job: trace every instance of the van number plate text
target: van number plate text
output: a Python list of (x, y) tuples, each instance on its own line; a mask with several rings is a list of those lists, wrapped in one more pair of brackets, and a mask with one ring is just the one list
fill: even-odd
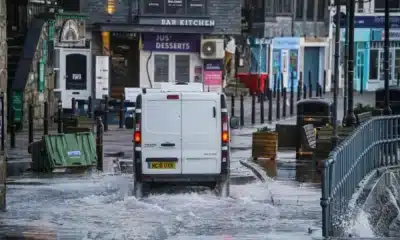
[(175, 169), (176, 167), (176, 163), (174, 162), (153, 162), (149, 163), (150, 170), (151, 169)]

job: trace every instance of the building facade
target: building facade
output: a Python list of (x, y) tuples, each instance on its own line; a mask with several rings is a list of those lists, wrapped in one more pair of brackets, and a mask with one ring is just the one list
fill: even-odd
[[(384, 1), (373, 0), (369, 2), (360, 2), (356, 3), (355, 23), (355, 34), (354, 40), (355, 44), (354, 86), (357, 91), (364, 90), (369, 91), (373, 91), (384, 86), (384, 5)], [(390, 40), (389, 55), (389, 80), (391, 85), (397, 84), (397, 79), (400, 78), (400, 2), (396, 1), (389, 1), (390, 13), (390, 29), (389, 36)], [(341, 56), (340, 67), (341, 77), (340, 86), (343, 87), (344, 69), (344, 53), (346, 37), (346, 27), (342, 21), (340, 33), (341, 41)], [(343, 5), (341, 9), (342, 13), (346, 13), (346, 9)], [(333, 60), (333, 49), (331, 55)], [(334, 31), (333, 25), (331, 30)], [(335, 34), (331, 34), (333, 38)], [(333, 69), (333, 61), (331, 65)]]
[[(205, 38), (225, 39), (230, 36), (240, 34), (240, 0), (228, 0), (224, 1), (210, 0), (180, 0), (176, 1), (158, 0), (140, 0), (122, 1), (108, 0), (104, 1), (86, 0), (83, 5), (83, 10), (88, 16), (87, 23), (87, 35), (92, 39), (92, 54), (98, 56), (110, 56), (110, 72), (109, 77), (110, 93), (112, 97), (119, 97), (125, 87), (159, 87), (161, 83), (174, 81), (193, 82), (202, 82), (207, 60), (202, 60), (200, 41)], [(222, 65), (222, 59), (219, 64)]]
[[(308, 76), (311, 75), (314, 91), (317, 82), (322, 82), (324, 74), (329, 68), (329, 19), (328, 0), (321, 1), (313, 0), (246, 0), (244, 7), (250, 9), (250, 13), (252, 25), (251, 35), (264, 39), (269, 39), (271, 44), (266, 47), (259, 44), (252, 45), (252, 65), (251, 69), (257, 69), (253, 66), (264, 65), (268, 66), (266, 71), (271, 75), (269, 79), (273, 80), (278, 76), (282, 76), (285, 83), (290, 84), (292, 76), (296, 87), (300, 77), (306, 76), (307, 81), (303, 81), (304, 84), (309, 85)], [(265, 49), (269, 51), (267, 58), (259, 58), (259, 53)], [(330, 79), (329, 74), (327, 74), (327, 89), (329, 92)], [(257, 68), (261, 70), (264, 68)]]

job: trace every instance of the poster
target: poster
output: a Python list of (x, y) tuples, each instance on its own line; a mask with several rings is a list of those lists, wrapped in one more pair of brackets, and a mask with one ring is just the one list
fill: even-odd
[(107, 56), (96, 56), (96, 68), (95, 73), (96, 77), (95, 82), (95, 98), (98, 99), (102, 99), (104, 95), (108, 95), (109, 93), (109, 57)]
[(215, 92), (222, 92), (222, 60), (205, 60), (204, 62), (203, 81), (204, 91)]
[(194, 82), (198, 83), (202, 83), (203, 81), (203, 77), (202, 75), (203, 71), (202, 66), (195, 66), (194, 69)]

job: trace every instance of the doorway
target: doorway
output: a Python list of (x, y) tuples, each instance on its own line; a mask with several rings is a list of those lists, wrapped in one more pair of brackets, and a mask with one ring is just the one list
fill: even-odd
[(59, 79), (59, 90), (61, 94), (61, 98), (64, 109), (72, 109), (71, 100), (73, 97), (77, 100), (87, 100), (91, 93), (92, 88), (91, 85), (91, 60), (90, 49), (60, 49), (60, 73), (58, 77)]
[(140, 61), (139, 48), (139, 39), (138, 34), (126, 32), (121, 33), (119, 32), (112, 32), (110, 39), (111, 56), (110, 63), (110, 92), (112, 98), (120, 98), (126, 87), (140, 87), (139, 68)]
[(304, 70), (303, 74), (304, 78), (303, 81), (306, 85), (308, 90), (309, 89), (310, 77), (311, 79), (311, 83), (313, 92), (314, 91), (316, 91), (317, 83), (319, 82), (320, 72), (320, 47), (305, 47), (304, 50)]

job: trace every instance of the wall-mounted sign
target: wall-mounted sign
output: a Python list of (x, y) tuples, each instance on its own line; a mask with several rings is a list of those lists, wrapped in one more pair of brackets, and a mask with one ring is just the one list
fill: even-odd
[[(355, 28), (384, 28), (385, 19), (384, 16), (355, 16)], [(400, 28), (400, 16), (390, 16), (389, 19), (390, 24), (389, 28)], [(345, 23), (341, 24), (341, 28), (345, 28)]]
[(205, 19), (185, 18), (155, 18), (141, 17), (139, 20), (139, 24), (144, 25), (150, 25), (171, 26), (180, 26), (199, 27), (214, 27), (215, 25), (215, 20), (209, 19)]
[(200, 41), (201, 35), (185, 34), (160, 34), (144, 33), (143, 36), (143, 50), (152, 51), (161, 51), (184, 52), (199, 52), (200, 46)]
[(203, 82), (203, 87), (204, 91), (217, 92), (222, 92), (222, 60), (206, 60), (204, 61)]
[(200, 15), (204, 15), (206, 7), (205, 0), (143, 0), (144, 5), (143, 12), (146, 14), (152, 14), (183, 15), (187, 15), (191, 16), (195, 15), (199, 16)]

